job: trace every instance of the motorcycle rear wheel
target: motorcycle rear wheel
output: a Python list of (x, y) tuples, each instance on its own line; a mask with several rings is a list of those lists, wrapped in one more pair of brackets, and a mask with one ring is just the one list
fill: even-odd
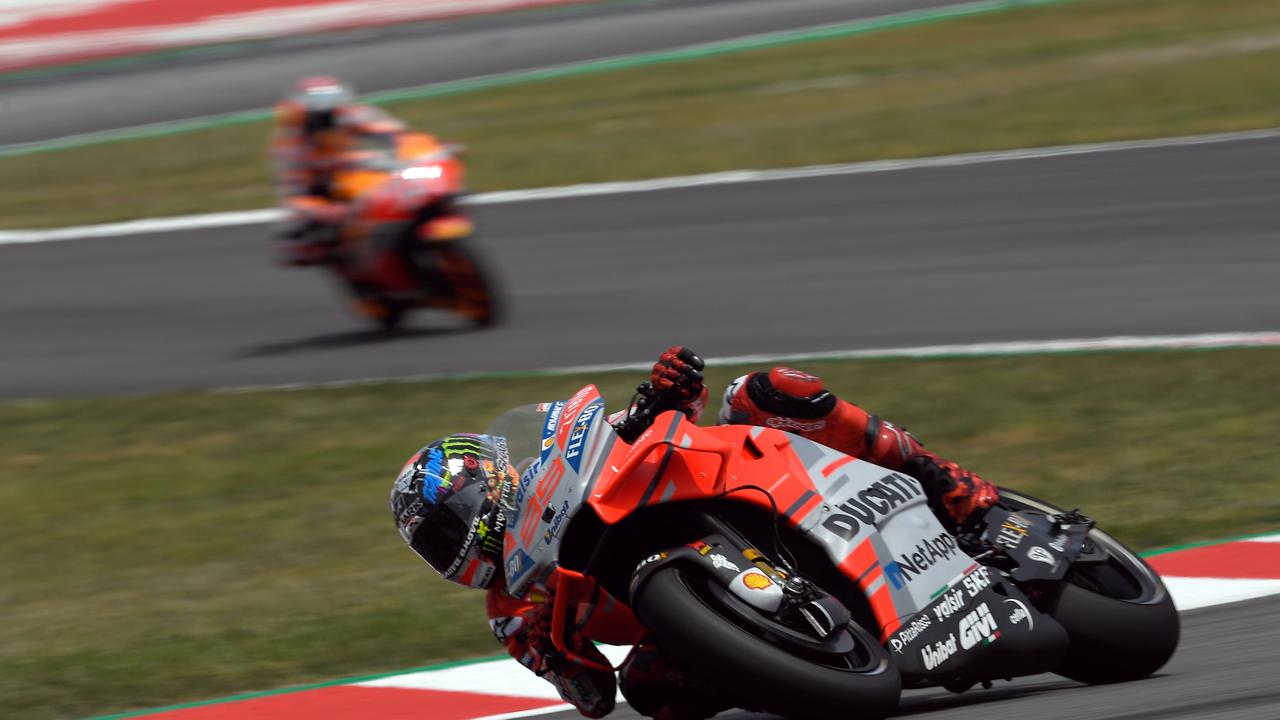
[[(1061, 592), (1046, 609), (1068, 632), (1071, 642), (1063, 663), (1055, 672), (1068, 678), (1091, 684), (1118, 682), (1140, 679), (1157, 671), (1168, 661), (1176, 649), (1180, 631), (1180, 621), (1172, 599), (1157, 573), (1135, 553), (1104, 532), (1095, 528), (1089, 532), (1088, 542), (1106, 551), (1110, 557), (1103, 565), (1076, 563), (1067, 576)], [(1018, 492), (1000, 488), (1001, 503), (1052, 513), (1064, 511), (1046, 502)]]
[(843, 656), (808, 657), (793, 653), (761, 636), (757, 629), (734, 621), (734, 613), (719, 605), (715, 593), (709, 591), (710, 578), (703, 572), (680, 564), (673, 564), (655, 571), (637, 591), (632, 601), (638, 617), (665, 651), (678, 657), (694, 671), (710, 681), (741, 708), (771, 712), (793, 718), (854, 718), (868, 720), (883, 718), (896, 707), (901, 691), (900, 677), (887, 652), (873, 636), (852, 622), (846, 630), (854, 641), (854, 649)]

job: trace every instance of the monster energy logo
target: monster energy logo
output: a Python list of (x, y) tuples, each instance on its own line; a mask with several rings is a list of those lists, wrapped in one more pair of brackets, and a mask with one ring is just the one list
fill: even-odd
[(441, 444), (441, 448), (450, 456), (469, 453), (488, 457), (489, 454), (487, 449), (483, 443), (476, 438), (455, 436), (444, 440)]

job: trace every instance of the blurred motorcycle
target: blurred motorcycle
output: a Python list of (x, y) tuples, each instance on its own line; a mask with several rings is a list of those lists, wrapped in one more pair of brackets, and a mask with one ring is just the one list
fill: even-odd
[(458, 202), (463, 189), (464, 168), (457, 147), (438, 144), (430, 135), (402, 131), (381, 139), (386, 144), (334, 174), (335, 195), (352, 198), (339, 222), (325, 229), (334, 234), (320, 263), (336, 275), (351, 298), (355, 310), (387, 330), (397, 327), (411, 309), (428, 308), (447, 310), (480, 326), (489, 326), (499, 319), (500, 303), (493, 275), (473, 245), (474, 223)]
[[(566, 401), (518, 408), (497, 419), (486, 432), (505, 438), (505, 450), (522, 475), (498, 494), (506, 515), (504, 550), (507, 591), (515, 596), (555, 586), (551, 639), (570, 661), (608, 671), (574, 652), (564, 639), (580, 631), (597, 640), (628, 645), (645, 633), (735, 706), (793, 717), (882, 718), (895, 710), (901, 688), (942, 686), (957, 692), (990, 680), (1050, 672), (1093, 684), (1144, 678), (1165, 664), (1178, 644), (1179, 620), (1168, 592), (1147, 563), (1084, 517), (1007, 489), (974, 529), (952, 534), (934, 517), (919, 481), (776, 429), (736, 425), (701, 428), (655, 402), (622, 421), (646, 429), (629, 445), (609, 426), (598, 389), (588, 386)], [(600, 602), (601, 588), (630, 607), (634, 624), (612, 628), (617, 637), (594, 635), (579, 609)]]

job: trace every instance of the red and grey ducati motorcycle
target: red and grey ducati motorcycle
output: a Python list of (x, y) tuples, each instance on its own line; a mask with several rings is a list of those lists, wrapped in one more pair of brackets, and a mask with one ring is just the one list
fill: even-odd
[[(1152, 674), (1170, 658), (1178, 641), (1179, 621), (1170, 597), (1154, 570), (1086, 517), (1006, 489), (977, 531), (956, 535), (944, 528), (930, 509), (918, 481), (777, 429), (745, 426), (697, 427), (674, 410), (659, 414), (633, 444), (625, 443), (607, 421), (599, 392), (590, 385), (566, 401), (521, 408), (503, 415), (488, 429), (521, 470), (519, 484), (500, 493), (509, 518), (505, 531), (505, 572), (510, 594), (556, 586), (552, 639), (571, 660), (597, 668), (560, 641), (603, 591), (628, 605), (636, 622), (605, 637), (585, 632), (596, 640), (626, 644), (646, 632), (738, 707), (796, 717), (882, 718), (895, 708), (902, 688), (942, 686), (959, 692), (975, 684), (1047, 672), (1091, 683), (1131, 680)], [(650, 422), (634, 415), (625, 422)]]

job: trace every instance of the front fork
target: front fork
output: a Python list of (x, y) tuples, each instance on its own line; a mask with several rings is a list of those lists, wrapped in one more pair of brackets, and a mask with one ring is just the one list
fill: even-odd
[(851, 621), (851, 614), (842, 603), (787, 567), (781, 567), (758, 550), (730, 525), (714, 515), (702, 516), (710, 532), (699, 540), (648, 556), (638, 565), (632, 576), (629, 593), (633, 599), (638, 589), (657, 569), (673, 563), (682, 563), (698, 567), (711, 578), (711, 589), (741, 621), (766, 628), (782, 642), (791, 640), (807, 645), (829, 641)]

